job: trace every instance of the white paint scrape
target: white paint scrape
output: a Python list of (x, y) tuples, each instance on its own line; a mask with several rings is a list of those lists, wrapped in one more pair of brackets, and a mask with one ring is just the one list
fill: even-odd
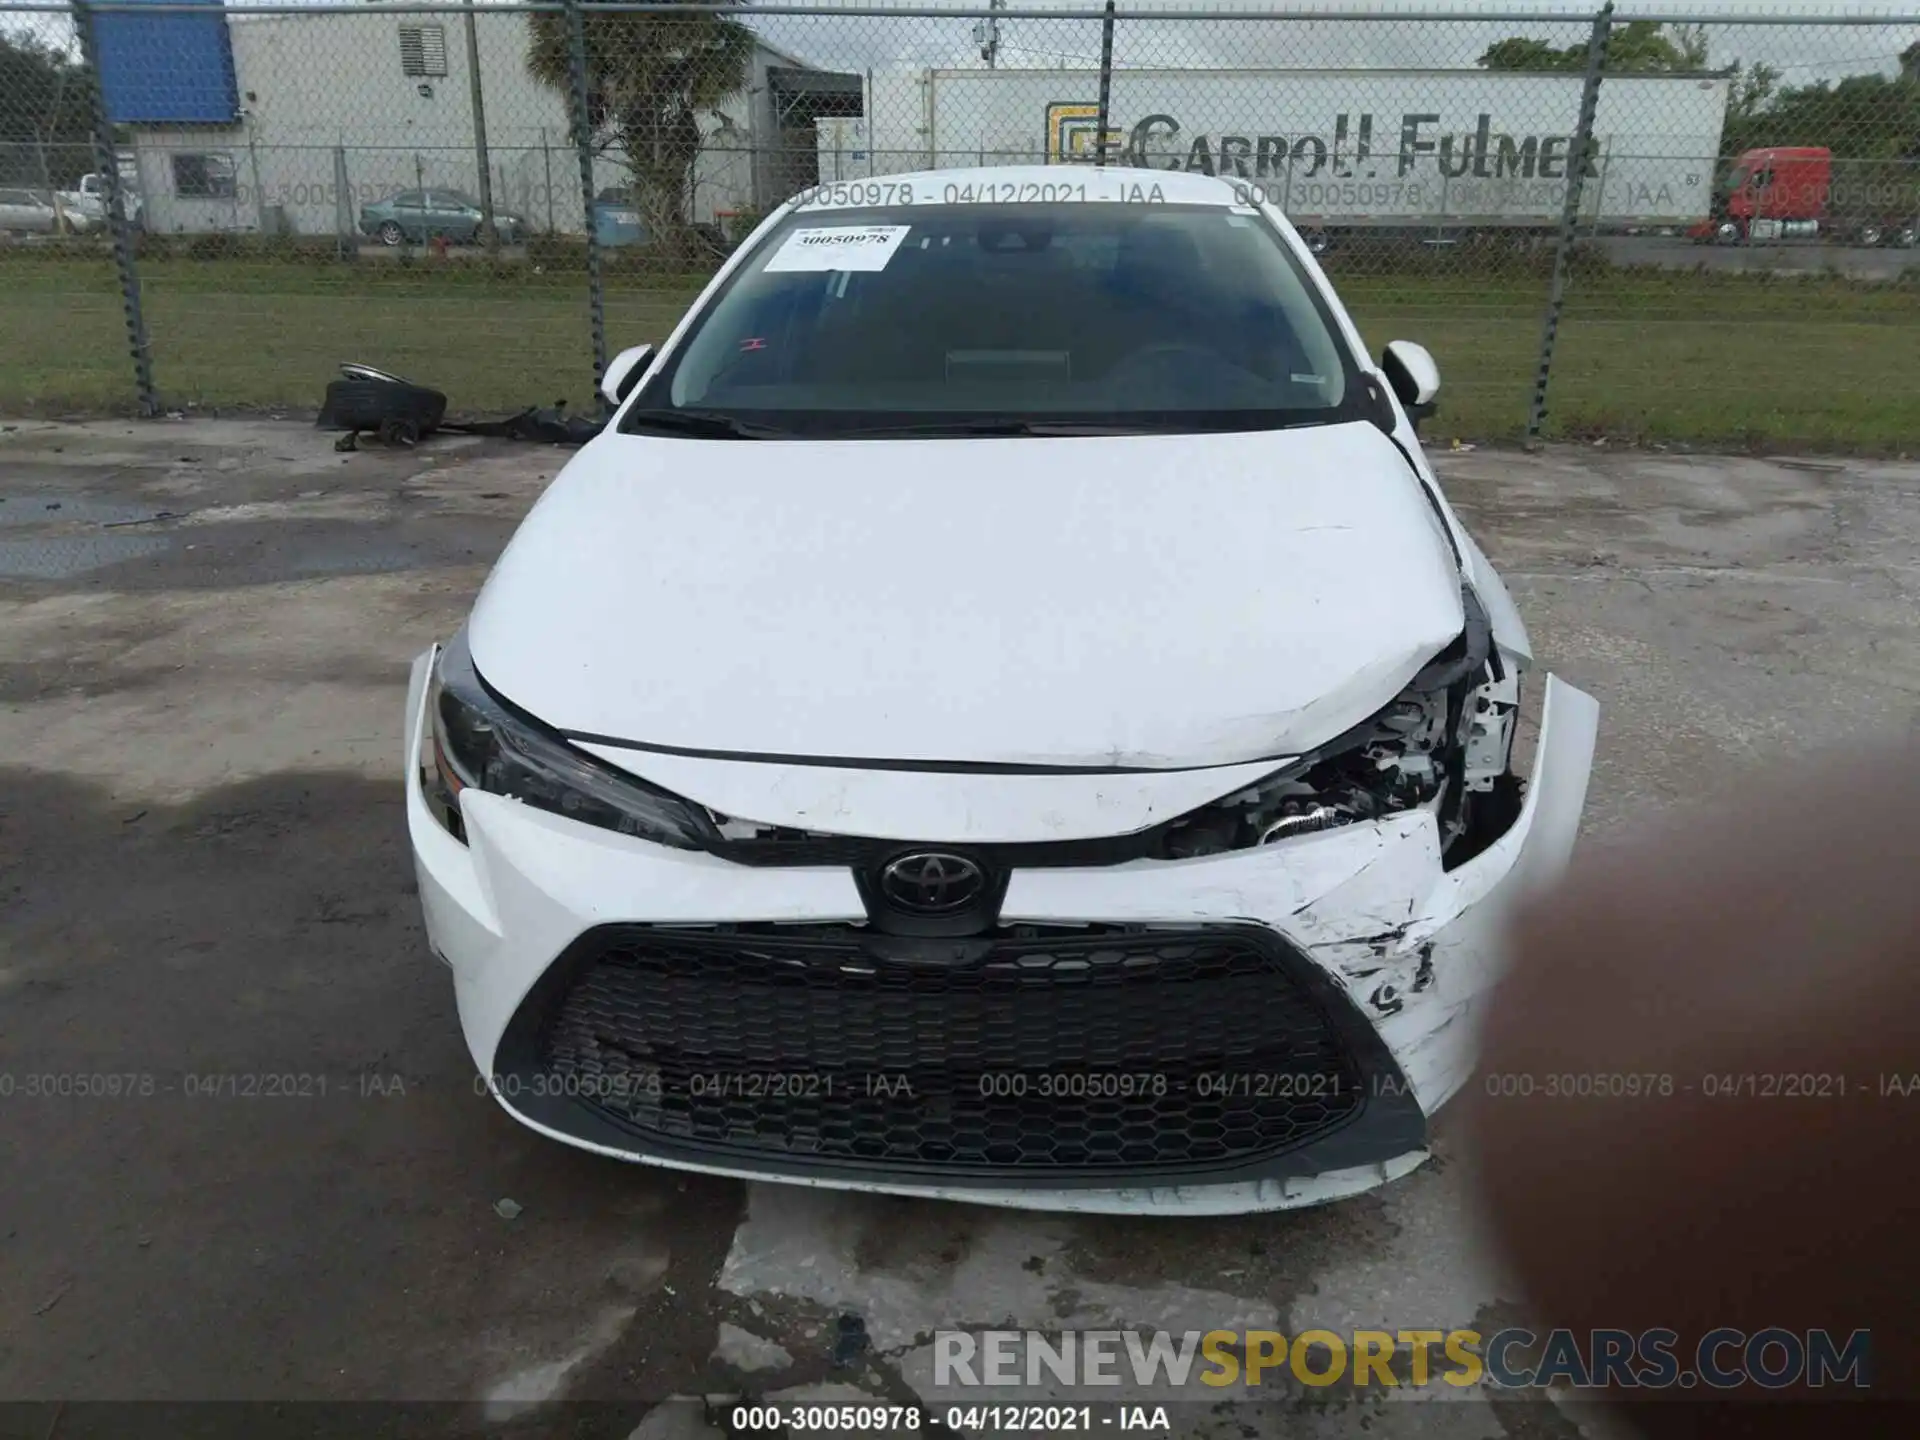
[(779, 1344), (731, 1323), (723, 1322), (718, 1327), (718, 1341), (714, 1354), (714, 1359), (746, 1373), (788, 1368), (792, 1363), (792, 1355)]
[(603, 1310), (583, 1335), (579, 1344), (560, 1359), (538, 1363), (514, 1372), (489, 1387), (484, 1396), (485, 1418), (490, 1424), (508, 1420), (560, 1396), (570, 1375), (618, 1340), (635, 1313), (635, 1307), (627, 1306)]
[[(1170, 1329), (1177, 1330), (1272, 1326), (1276, 1315), (1272, 1303), (1174, 1284), (1143, 1286), (1110, 1283), (1073, 1275), (1058, 1258), (1076, 1232), (1070, 1220), (1021, 1212), (939, 1206), (879, 1197), (756, 1184), (749, 1189), (748, 1207), (718, 1279), (721, 1290), (740, 1296), (786, 1296), (860, 1314), (874, 1349), (885, 1352), (913, 1345), (937, 1331), (977, 1324), (1001, 1327)], [(900, 1232), (903, 1222), (944, 1227), (964, 1236), (963, 1253), (951, 1264), (921, 1253), (883, 1265), (862, 1262), (859, 1251), (866, 1240)]]

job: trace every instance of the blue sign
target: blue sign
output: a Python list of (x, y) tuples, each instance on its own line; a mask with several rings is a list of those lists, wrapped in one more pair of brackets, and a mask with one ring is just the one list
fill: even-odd
[(95, 12), (94, 21), (101, 82), (109, 118), (114, 124), (208, 123), (233, 124), (239, 117), (238, 94), (231, 42), (223, 7), (210, 7), (204, 14), (172, 10), (146, 15), (120, 10)]

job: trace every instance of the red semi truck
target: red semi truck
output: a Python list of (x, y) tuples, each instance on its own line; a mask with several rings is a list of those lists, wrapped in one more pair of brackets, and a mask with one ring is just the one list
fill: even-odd
[(1913, 248), (1920, 233), (1920, 164), (1908, 161), (1836, 161), (1826, 147), (1771, 147), (1745, 151), (1735, 158), (1726, 179), (1715, 195), (1712, 218), (1688, 232), (1696, 240), (1730, 244), (1817, 240), (1870, 246), (1891, 245)]

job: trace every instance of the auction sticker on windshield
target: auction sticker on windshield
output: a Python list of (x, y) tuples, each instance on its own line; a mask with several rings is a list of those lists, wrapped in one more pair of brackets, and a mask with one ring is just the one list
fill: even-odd
[(764, 267), (766, 271), (883, 271), (911, 228), (904, 224), (800, 229), (790, 235)]

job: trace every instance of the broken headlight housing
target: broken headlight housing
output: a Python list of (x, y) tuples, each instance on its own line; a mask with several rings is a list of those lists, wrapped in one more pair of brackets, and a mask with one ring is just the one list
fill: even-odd
[(681, 849), (705, 849), (717, 834), (711, 820), (700, 807), (596, 761), (496, 696), (483, 682), (473, 664), (464, 629), (440, 651), (430, 677), (427, 701), (430, 726), (423, 738), (421, 765), (422, 790), (437, 818), (457, 839), (465, 840), (458, 797), (468, 787), (504, 796), (573, 820)]
[(1506, 771), (1517, 704), (1517, 677), (1495, 652), (1485, 613), (1469, 586), (1462, 589), (1465, 623), (1461, 636), (1421, 669), (1393, 701), (1357, 726), (1253, 785), (1179, 819), (1168, 827), (1163, 843), (1168, 858), (1189, 858), (1251, 847), (1423, 807), (1435, 811), (1444, 851), (1469, 832), (1470, 791), (1497, 794), (1502, 811), (1518, 796)]

